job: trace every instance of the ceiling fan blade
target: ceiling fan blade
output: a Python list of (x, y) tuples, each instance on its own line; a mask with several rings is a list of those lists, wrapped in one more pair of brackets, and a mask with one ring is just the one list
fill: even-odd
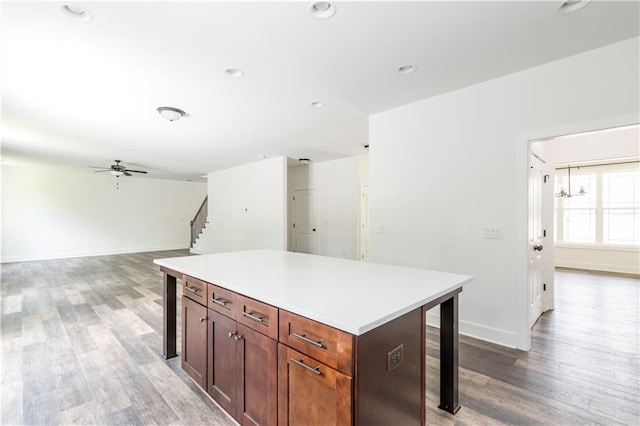
[(123, 170), (126, 172), (142, 173), (145, 174), (147, 173), (147, 171), (143, 171), (128, 169)]
[(87, 167), (91, 168), (95, 168), (109, 170), (111, 169), (109, 167), (99, 166), (87, 166)]
[(97, 170), (93, 172), (95, 173), (108, 172), (112, 171), (109, 169), (105, 169), (103, 170)]
[(124, 171), (124, 175), (127, 176), (133, 176), (131, 174), (126, 171)]

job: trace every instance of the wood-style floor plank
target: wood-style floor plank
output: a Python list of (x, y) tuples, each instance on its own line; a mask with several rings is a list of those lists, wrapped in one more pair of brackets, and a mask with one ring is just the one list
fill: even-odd
[[(235, 423), (181, 370), (179, 358), (164, 360), (161, 355), (162, 337), (162, 275), (152, 259), (187, 255), (186, 250), (1, 264), (0, 293), (0, 365), (2, 373), (0, 391), (0, 424), (96, 424), (231, 425)], [(455, 416), (438, 409), (439, 351), (438, 329), (427, 328), (427, 425), (473, 425), (640, 424), (640, 317), (640, 283), (638, 278), (559, 270), (556, 274), (556, 310), (543, 314), (532, 330), (532, 350), (524, 352), (461, 336), (460, 341), (460, 411)]]

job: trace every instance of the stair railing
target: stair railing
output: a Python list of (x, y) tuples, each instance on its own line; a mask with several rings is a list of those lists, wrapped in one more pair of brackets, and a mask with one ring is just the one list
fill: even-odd
[(208, 214), (208, 197), (205, 198), (197, 212), (194, 218), (190, 223), (191, 231), (191, 242), (190, 246), (193, 247), (194, 243), (205, 226), (207, 220)]

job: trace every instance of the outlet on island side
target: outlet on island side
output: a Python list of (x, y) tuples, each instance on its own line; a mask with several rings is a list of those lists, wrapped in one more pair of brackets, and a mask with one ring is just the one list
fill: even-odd
[(387, 353), (387, 371), (389, 372), (401, 365), (403, 361), (403, 344), (400, 345), (393, 349)]

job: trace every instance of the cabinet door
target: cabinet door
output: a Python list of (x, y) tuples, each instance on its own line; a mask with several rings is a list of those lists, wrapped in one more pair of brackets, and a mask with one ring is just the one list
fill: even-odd
[(217, 403), (236, 419), (237, 391), (237, 349), (239, 345), (236, 342), (236, 322), (229, 318), (209, 309), (208, 313), (209, 317), (208, 325), (209, 331), (208, 358), (209, 362), (208, 366), (207, 391)]
[(239, 385), (238, 400), (238, 421), (243, 425), (277, 425), (277, 345), (276, 341), (241, 324), (237, 324), (238, 335), (242, 337), (238, 342), (238, 381)]
[(319, 425), (323, 426), (332, 425), (352, 425), (352, 378), (296, 351), (278, 343), (278, 421), (280, 425)]
[(182, 298), (182, 351), (181, 364), (183, 369), (202, 387), (206, 388), (207, 366), (207, 308), (184, 296)]

